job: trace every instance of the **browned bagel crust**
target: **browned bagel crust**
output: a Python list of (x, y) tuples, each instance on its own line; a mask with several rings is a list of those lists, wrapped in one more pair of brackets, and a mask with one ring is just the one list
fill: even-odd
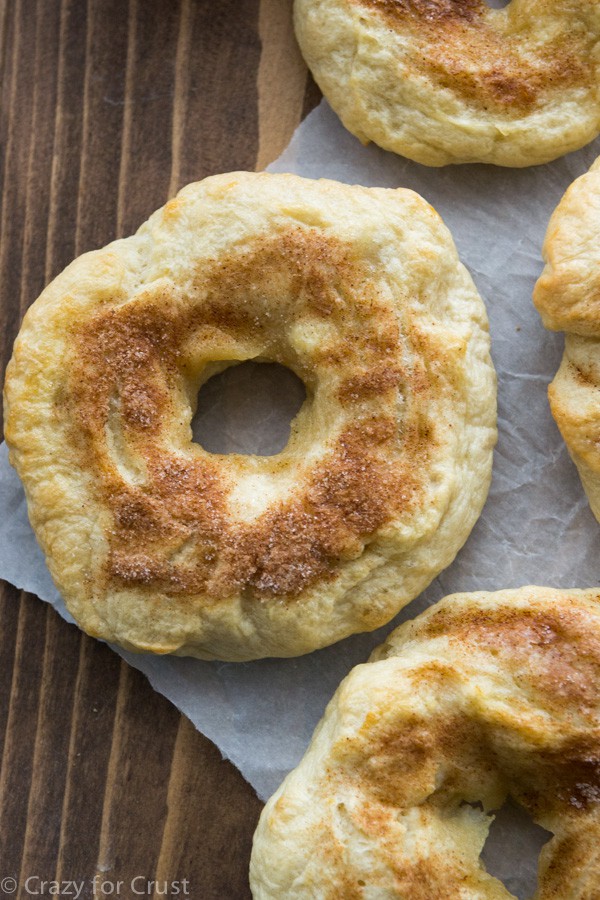
[(356, 4), (386, 17), (391, 27), (407, 29), (421, 50), (416, 64), (420, 73), (436, 79), (440, 87), (450, 88), (465, 99), (479, 105), (485, 110), (491, 105), (497, 105), (503, 112), (515, 117), (522, 116), (543, 99), (545, 93), (557, 88), (576, 85), (588, 89), (595, 85), (596, 68), (589, 55), (590, 34), (578, 28), (569, 32), (561, 30), (543, 45), (543, 54), (524, 54), (518, 37), (502, 32), (484, 0), (353, 0)]
[(548, 389), (551, 410), (580, 475), (594, 515), (600, 522), (600, 254), (598, 250), (600, 235), (600, 160), (596, 160), (588, 172), (576, 179), (566, 192), (552, 216), (548, 226), (543, 249), (546, 265), (535, 286), (533, 300), (547, 328), (566, 331), (565, 349), (559, 370)]
[(300, 45), (320, 87), (348, 128), (362, 138), (431, 166), (455, 162), (488, 162), (511, 166), (541, 164), (585, 144), (600, 131), (599, 71), (600, 8), (596, 0), (513, 0), (504, 10), (491, 9), (484, 0), (296, 0), (296, 25)]
[[(7, 443), (26, 490), (31, 520), (67, 606), (86, 630), (132, 649), (234, 659), (302, 653), (386, 621), (454, 557), (476, 519), (488, 489), (495, 432), (495, 388), (484, 307), (438, 215), (418, 195), (281, 176), (232, 173), (186, 187), (132, 237), (78, 259), (47, 288), (25, 318), (8, 371), (5, 389)], [(289, 367), (306, 383), (307, 399), (293, 423), (288, 446), (273, 457), (210, 453), (193, 441), (191, 423), (200, 384), (225, 366), (246, 359), (271, 360)]]
[[(359, 900), (371, 896), (455, 900), (507, 900), (513, 895), (485, 870), (478, 857), (492, 819), (486, 813), (500, 807), (508, 794), (553, 835), (540, 854), (537, 900), (593, 900), (600, 890), (600, 715), (600, 596), (597, 589), (584, 591), (529, 587), (511, 591), (452, 595), (391, 634), (366, 665), (356, 667), (337, 690), (305, 756), (265, 807), (255, 836), (250, 878), (255, 900), (334, 900)], [(470, 806), (481, 802), (483, 811)]]
[[(261, 239), (242, 253), (231, 252), (197, 275), (192, 289), (200, 296), (210, 298), (206, 305), (179, 306), (164, 288), (141, 304), (100, 310), (91, 320), (73, 328), (74, 348), (69, 399), (83, 467), (92, 459), (102, 476), (101, 497), (115, 518), (106, 570), (106, 590), (112, 581), (153, 586), (176, 593), (201, 592), (218, 601), (249, 588), (260, 598), (283, 596), (292, 599), (317, 580), (334, 577), (336, 560), (361, 552), (361, 539), (423, 499), (417, 472), (430, 455), (430, 444), (436, 440), (429, 423), (416, 421), (400, 436), (389, 412), (346, 427), (325, 460), (311, 472), (309, 480), (275, 511), (243, 527), (228, 515), (221, 462), (207, 454), (182, 461), (178, 454), (165, 454), (161, 440), (172, 426), (172, 393), (182, 391), (179, 359), (187, 359), (186, 340), (202, 332), (208, 342), (221, 342), (223, 332), (239, 341), (265, 340), (266, 325), (246, 311), (243, 301), (248, 282), (266, 293), (273, 278), (302, 283), (302, 302), (318, 320), (339, 320), (352, 336), (343, 346), (325, 347), (318, 352), (320, 364), (340, 374), (337, 397), (342, 408), (357, 410), (366, 397), (372, 403), (399, 390), (426, 397), (434, 385), (422, 367), (410, 371), (397, 360), (400, 335), (397, 320), (374, 293), (368, 270), (352, 258), (350, 248), (332, 238), (294, 228), (275, 239)], [(115, 372), (119, 373), (119, 394), (127, 435), (146, 460), (150, 476), (141, 486), (126, 483), (106, 456), (105, 431), (115, 391)], [(194, 535), (202, 535), (202, 553), (191, 568), (185, 558)], [(425, 336), (414, 334), (424, 353), (438, 353)], [(299, 359), (298, 373), (309, 383), (315, 375)], [(338, 291), (343, 283), (348, 303), (339, 310)], [(399, 441), (403, 444), (402, 464), (396, 462)]]

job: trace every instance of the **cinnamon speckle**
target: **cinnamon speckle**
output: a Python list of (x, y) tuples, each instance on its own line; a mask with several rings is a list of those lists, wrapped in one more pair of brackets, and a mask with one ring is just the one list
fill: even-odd
[[(210, 603), (242, 593), (259, 601), (292, 600), (312, 585), (335, 576), (342, 562), (359, 557), (371, 535), (397, 515), (419, 502), (421, 469), (436, 438), (432, 425), (415, 413), (398, 422), (400, 394), (427, 392), (433, 377), (418, 358), (410, 371), (399, 366), (404, 340), (396, 318), (378, 294), (368, 270), (346, 245), (311, 229), (293, 228), (277, 238), (258, 238), (252, 247), (233, 252), (199, 269), (185, 299), (163, 284), (135, 302), (97, 311), (91, 321), (73, 328), (76, 352), (69, 396), (83, 456), (92, 463), (98, 497), (113, 517), (106, 580), (176, 594), (202, 595)], [(309, 384), (324, 378), (339, 381), (338, 399), (346, 424), (338, 433), (333, 429), (328, 445), (289, 498), (273, 504), (252, 522), (237, 521), (228, 504), (233, 482), (232, 469), (209, 454), (174, 448), (171, 436), (184, 418), (179, 404), (199, 363), (213, 356), (220, 359), (262, 356), (293, 365)], [(294, 324), (326, 319), (337, 339), (315, 347), (311, 357), (293, 350), (286, 337)], [(125, 483), (119, 466), (142, 472), (137, 482)], [(107, 430), (116, 429), (111, 450), (107, 443)]]

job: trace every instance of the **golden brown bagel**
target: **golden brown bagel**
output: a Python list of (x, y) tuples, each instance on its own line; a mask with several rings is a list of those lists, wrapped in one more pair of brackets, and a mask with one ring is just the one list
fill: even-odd
[(584, 145), (600, 132), (600, 2), (596, 0), (513, 0), (503, 9), (490, 9), (484, 0), (295, 0), (295, 25), (300, 48), (323, 93), (346, 126), (355, 136), (430, 166), (470, 162), (482, 162), (518, 167), (544, 163)]
[[(453, 559), (477, 518), (488, 490), (495, 429), (495, 386), (484, 307), (438, 215), (415, 193), (354, 187), (287, 176), (237, 173), (213, 177), (185, 189), (131, 237), (79, 258), (47, 288), (25, 317), (6, 380), (6, 436), (13, 462), (25, 484), (31, 521), (68, 607), (85, 630), (131, 649), (233, 659), (303, 653), (387, 621)], [(285, 364), (303, 379), (309, 396), (293, 424), (289, 445), (276, 456), (215, 455), (193, 443), (190, 425), (200, 383), (230, 362), (263, 358)]]
[(594, 514), (600, 522), (600, 158), (587, 173), (577, 179), (568, 189), (552, 216), (546, 234), (543, 251), (546, 265), (534, 289), (534, 302), (547, 329), (566, 331), (565, 349), (561, 365), (549, 389), (551, 410), (578, 470)]
[(265, 806), (255, 836), (250, 872), (254, 900), (366, 900), (371, 897), (404, 900), (480, 900), (513, 896), (483, 868), (479, 856), (492, 820), (488, 814), (510, 795), (553, 835), (540, 855), (537, 900), (592, 900), (600, 895), (600, 590), (568, 591), (531, 587), (518, 590), (452, 595), (394, 632), (366, 665), (356, 666), (335, 693), (302, 761)]

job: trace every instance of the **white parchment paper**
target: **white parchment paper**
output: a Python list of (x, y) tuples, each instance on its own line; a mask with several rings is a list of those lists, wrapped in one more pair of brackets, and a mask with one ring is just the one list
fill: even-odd
[[(540, 250), (549, 216), (569, 183), (586, 170), (600, 152), (600, 140), (581, 151), (549, 165), (519, 171), (482, 166), (427, 168), (356, 141), (324, 102), (301, 125), (287, 150), (270, 170), (370, 185), (413, 188), (434, 205), (453, 233), (461, 257), (470, 270), (487, 305), (492, 337), (492, 350), (499, 377), (499, 437), (490, 496), (483, 513), (463, 551), (446, 571), (390, 625), (371, 635), (356, 636), (330, 648), (293, 660), (268, 660), (242, 664), (210, 663), (190, 659), (138, 656), (117, 650), (129, 663), (146, 674), (155, 688), (169, 698), (241, 771), (263, 800), (277, 787), (285, 773), (299, 761), (326, 704), (343, 676), (398, 624), (450, 592), (515, 587), (530, 583), (582, 588), (600, 584), (600, 529), (590, 513), (579, 480), (549, 413), (545, 390), (561, 359), (563, 336), (546, 333), (531, 302), (532, 287), (542, 267)], [(23, 494), (3, 444), (0, 448), (0, 577), (52, 603), (65, 618), (70, 619), (53, 585), (28, 523)], [(242, 451), (267, 453), (272, 439), (281, 440), (281, 423), (268, 416), (256, 423), (256, 410), (236, 411), (235, 385), (228, 387), (230, 415), (209, 417), (229, 450), (234, 448), (239, 422), (250, 417), (254, 426)], [(530, 859), (516, 861), (516, 847), (509, 821), (494, 869), (514, 892), (524, 897), (535, 883), (533, 860), (540, 839), (529, 835)], [(282, 388), (278, 379), (262, 379), (256, 390), (270, 409), (269, 397)]]

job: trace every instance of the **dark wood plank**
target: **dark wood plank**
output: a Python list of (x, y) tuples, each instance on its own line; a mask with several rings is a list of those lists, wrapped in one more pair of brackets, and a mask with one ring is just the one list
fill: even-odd
[(10, 695), (5, 700), (8, 704), (8, 713), (0, 772), (0, 860), (8, 875), (18, 875), (26, 838), (28, 803), (33, 770), (33, 762), (38, 719), (38, 712), (42, 681), (46, 610), (32, 597), (27, 595), (20, 598), (19, 611), (16, 628)]
[[(46, 263), (46, 282), (58, 274), (77, 254), (77, 214), (84, 112), (83, 108), (86, 56), (86, 45), (87, 5), (79, 0), (62, 0), (56, 11), (59, 16), (58, 30), (57, 89), (53, 143), (46, 148), (52, 159), (47, 230)], [(39, 5), (32, 0), (26, 0), (34, 17)], [(28, 306), (36, 297), (24, 295), (23, 308)]]
[(0, 581), (0, 639), (2, 643), (2, 652), (0, 656), (0, 775), (6, 737), (13, 677), (19, 609), (18, 594), (16, 589), (4, 582)]
[[(62, 802), (68, 772), (64, 762), (68, 756), (70, 728), (65, 726), (71, 722), (74, 696), (74, 686), (78, 668), (78, 655), (76, 651), (78, 636), (73, 629), (64, 628), (51, 608), (47, 607), (45, 611), (44, 647), (41, 656), (40, 687), (35, 728), (35, 737), (32, 743), (32, 770), (28, 797), (26, 827), (20, 870), (21, 880), (38, 867), (45, 871), (53, 870), (60, 842)], [(22, 675), (22, 670), (14, 669)]]
[[(190, 886), (192, 896), (198, 893), (211, 900), (249, 896), (246, 867), (250, 855), (252, 831), (240, 825), (249, 818), (255, 823), (262, 807), (257, 798), (249, 796), (242, 781), (231, 777), (230, 764), (222, 760), (216, 748), (211, 745), (202, 746), (203, 738), (183, 716), (180, 720), (168, 791), (168, 810), (156, 875), (157, 879), (171, 881), (178, 877), (178, 873), (193, 872), (198, 852), (198, 842), (202, 841), (207, 859), (219, 860), (219, 864), (204, 868), (200, 882)], [(204, 766), (198, 767), (198, 757), (201, 750)], [(192, 829), (188, 823), (191, 815), (196, 822)], [(240, 867), (240, 860), (245, 860), (244, 866)], [(219, 827), (212, 827), (218, 821)]]
[(179, 36), (179, 93), (174, 104), (175, 116), (173, 172), (170, 194), (182, 186), (211, 174), (239, 169), (252, 170), (255, 166), (258, 144), (257, 92), (256, 81), (261, 49), (257, 31), (259, 3), (255, 0), (221, 0), (218, 4), (187, 1), (182, 10), (187, 13), (186, 28)]
[[(121, 662), (106, 645), (79, 634), (78, 668), (74, 686), (75, 693), (69, 729), (69, 746), (65, 762), (68, 774), (61, 805), (61, 831), (56, 863), (56, 879), (61, 880), (74, 877), (73, 873), (96, 873), (101, 827), (113, 739), (121, 670)], [(138, 693), (140, 708), (145, 709), (144, 691), (146, 686), (142, 679), (141, 689)], [(76, 655), (74, 646), (71, 652)]]
[[(183, 184), (224, 170), (264, 168), (284, 148), (298, 122), (320, 99), (295, 46), (290, 0), (115, 0), (0, 0), (0, 358), (4, 372), (21, 318), (47, 282), (80, 253), (130, 233)], [(128, 882), (134, 877), (161, 882), (187, 879), (190, 895), (205, 900), (249, 898), (247, 871), (252, 835), (261, 806), (251, 788), (211, 743), (106, 646), (90, 639), (35, 598), (0, 583), (0, 876), (13, 876), (21, 882), (17, 896), (28, 897), (26, 878), (84, 880), (84, 897), (93, 897), (93, 877), (124, 884), (120, 896), (132, 897)]]

